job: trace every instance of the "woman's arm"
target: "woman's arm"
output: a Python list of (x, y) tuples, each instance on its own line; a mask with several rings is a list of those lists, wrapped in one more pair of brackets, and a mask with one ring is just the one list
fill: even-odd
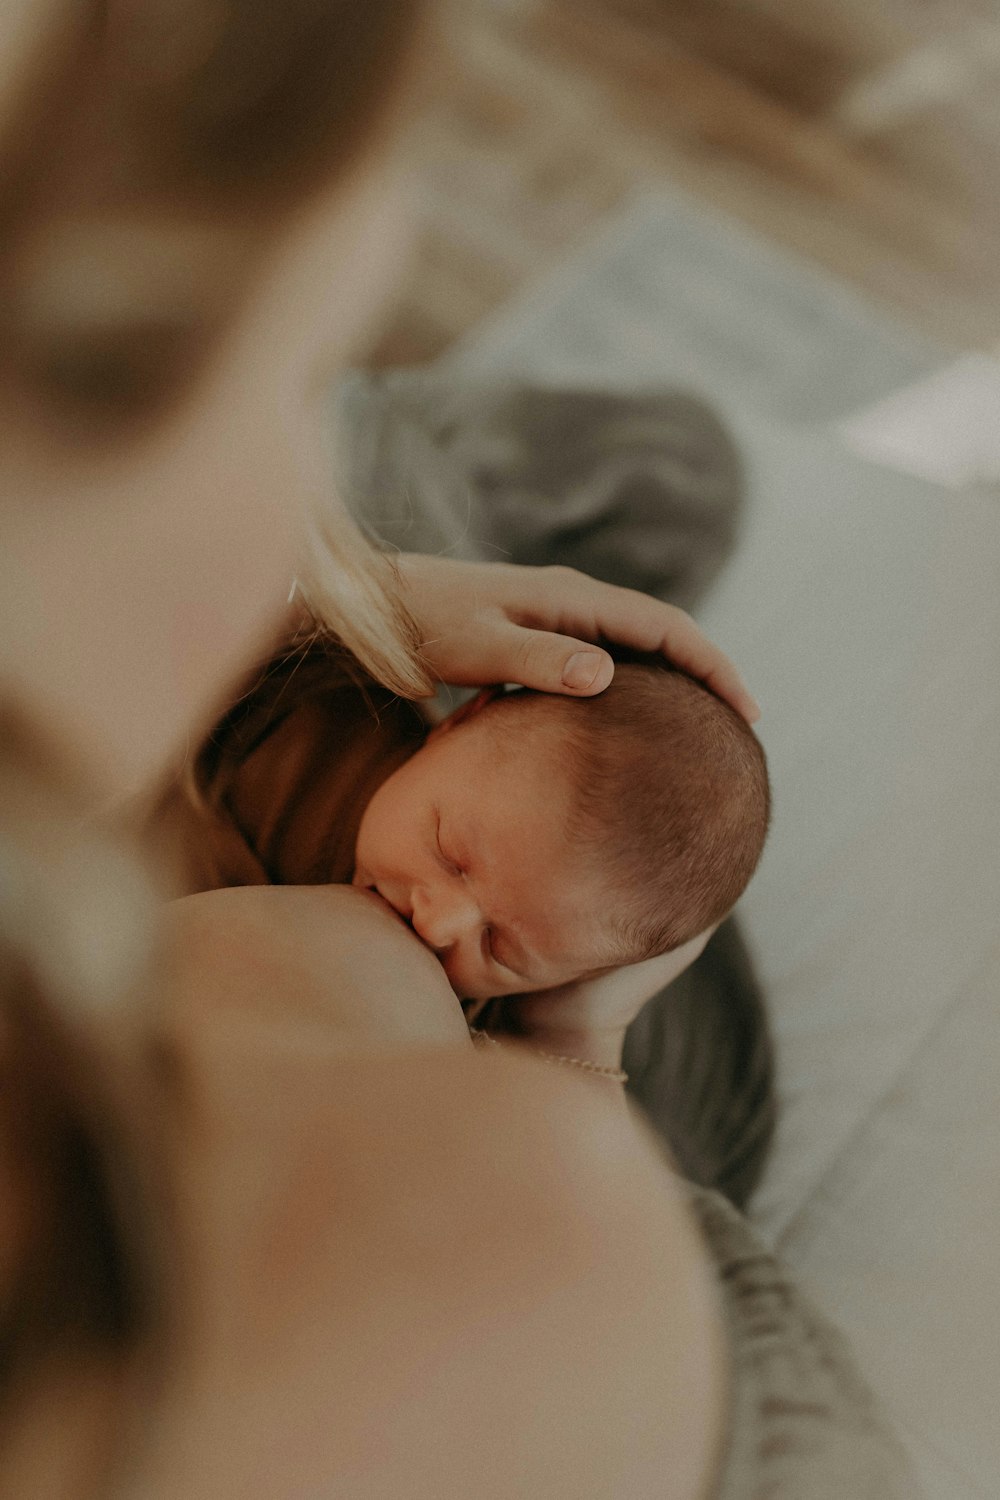
[(730, 660), (704, 637), (688, 614), (642, 593), (600, 582), (569, 568), (473, 563), (404, 553), (399, 558), (404, 602), (418, 624), (424, 659), (441, 681), (476, 686), (508, 681), (549, 692), (589, 695), (602, 691), (611, 681), (615, 666), (600, 642), (661, 654), (727, 700), (748, 722), (755, 722), (761, 713)]

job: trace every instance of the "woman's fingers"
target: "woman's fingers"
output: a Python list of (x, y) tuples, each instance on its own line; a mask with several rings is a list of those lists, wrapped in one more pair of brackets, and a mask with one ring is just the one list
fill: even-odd
[(551, 692), (588, 696), (602, 691), (613, 678), (614, 665), (599, 643), (606, 642), (643, 652), (658, 653), (708, 686), (752, 724), (761, 713), (729, 658), (705, 638), (688, 614), (650, 596), (595, 580), (568, 568), (480, 564), (402, 554), (399, 563), (405, 598), (420, 628), (427, 664), (444, 681), (466, 685), (508, 681)]
[(511, 682), (540, 691), (586, 696), (602, 692), (610, 683), (614, 674), (614, 664), (608, 653), (587, 642), (541, 629), (532, 629), (501, 619), (483, 622), (479, 660), (487, 673), (481, 680), (493, 682)]
[(558, 623), (552, 627), (593, 639), (605, 639), (619, 645), (647, 652), (657, 652), (699, 681), (703, 682), (753, 724), (760, 718), (760, 709), (730, 658), (706, 638), (688, 614), (674, 606), (635, 591), (599, 582), (567, 569), (552, 569), (550, 604), (558, 613)]
[[(704, 636), (690, 616), (675, 607), (637, 592), (607, 585), (570, 571), (568, 579), (558, 579), (550, 599), (552, 622), (539, 619), (536, 600), (529, 607), (532, 618), (531, 641), (519, 643), (527, 665), (533, 669), (537, 680), (518, 677), (508, 678), (552, 692), (570, 691), (584, 696), (602, 691), (613, 677), (613, 666), (606, 654), (588, 643), (603, 639), (625, 647), (659, 654), (706, 685), (752, 724), (761, 717), (760, 709), (731, 660)], [(557, 629), (568, 634), (549, 634)]]

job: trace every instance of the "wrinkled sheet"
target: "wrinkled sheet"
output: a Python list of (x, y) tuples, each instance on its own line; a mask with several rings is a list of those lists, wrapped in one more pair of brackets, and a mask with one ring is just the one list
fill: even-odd
[(890, 322), (830, 279), (673, 194), (647, 199), (619, 218), (574, 262), (474, 334), (445, 364), (449, 378), (531, 377), (556, 385), (689, 390), (710, 398), (735, 433), (749, 471), (750, 499), (740, 548), (698, 616), (738, 660), (765, 709), (761, 727), (775, 786), (775, 824), (763, 865), (740, 908), (776, 1022), (783, 1110), (777, 1145), (754, 1215), (820, 1305), (843, 1328), (914, 1459), (931, 1500), (995, 1497), (1000, 1458), (995, 1392), (1000, 1388), (1000, 1282), (995, 1247), (1000, 1221), (1000, 950), (1000, 498), (984, 491), (947, 492), (852, 457), (835, 430), (841, 418), (928, 374), (951, 357)]

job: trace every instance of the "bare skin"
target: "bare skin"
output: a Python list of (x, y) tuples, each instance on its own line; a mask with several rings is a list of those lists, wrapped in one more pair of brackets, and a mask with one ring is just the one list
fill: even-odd
[[(701, 1494), (718, 1446), (725, 1364), (712, 1288), (680, 1201), (657, 1153), (619, 1111), (619, 1095), (523, 1059), (480, 1057), (468, 1045), (460, 1010), (440, 968), (398, 921), (370, 899), (344, 889), (285, 890), (288, 922), (268, 936), (274, 893), (259, 888), (188, 898), (170, 912), (174, 939), (183, 948), (182, 1001), (171, 1028), (194, 1107), (176, 1118), (178, 1200), (202, 1314), (138, 1491), (149, 1496), (284, 1494), (282, 1475), (296, 1474), (295, 1492), (437, 1500), (441, 1495), (658, 1496), (669, 1471), (678, 1496)], [(355, 998), (376, 954), (383, 1006), (377, 1023)], [(328, 920), (339, 910), (351, 911), (351, 927)]]
[(482, 731), (475, 701), (436, 727), (423, 746), (381, 784), (363, 812), (357, 840), (354, 885), (380, 894), (438, 958), (458, 998), (481, 1002), (508, 997), (509, 1030), (529, 1038), (540, 1048), (618, 1068), (626, 1030), (644, 1003), (691, 964), (705, 947), (710, 931), (663, 956), (617, 969), (609, 968), (607, 930), (620, 895), (598, 864), (585, 861), (567, 829), (571, 813), (571, 788), (557, 767), (559, 742), (544, 725), (515, 738)]
[[(348, 888), (249, 888), (189, 897), (168, 908), (164, 956), (174, 975), (171, 1004), (154, 1023), (171, 1082), (139, 1081), (141, 1126), (165, 1146), (179, 1328), (155, 1416), (133, 1429), (128, 1467), (115, 1467), (122, 1494), (162, 1500), (327, 1494), (424, 1500), (467, 1493), (498, 1500), (520, 1493), (599, 1500), (611, 1494), (660, 1497), (666, 1472), (676, 1497), (704, 1494), (720, 1445), (727, 1361), (712, 1282), (677, 1190), (656, 1147), (621, 1113), (620, 1092), (513, 1055), (480, 1056), (470, 1046), (459, 1006), (436, 960), (380, 902)], [(23, 1397), (3, 1473), (25, 1492), (79, 1498), (115, 1455), (117, 1419), (130, 1400), (129, 1372), (78, 1362), (47, 1367)], [(371, 1007), (369, 983), (378, 984), (382, 1006)]]

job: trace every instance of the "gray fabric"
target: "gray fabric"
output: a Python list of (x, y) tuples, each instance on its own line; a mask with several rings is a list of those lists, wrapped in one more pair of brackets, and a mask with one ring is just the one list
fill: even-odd
[(628, 1090), (667, 1143), (685, 1179), (719, 1191), (736, 1206), (745, 1210), (768, 1160), (777, 1118), (774, 1047), (766, 1007), (737, 921), (730, 917), (714, 935), (700, 959), (645, 1006), (627, 1031), (622, 1063), (629, 1076)]
[(858, 1373), (843, 1339), (812, 1305), (737, 1212), (720, 1195), (692, 1187), (689, 1197), (716, 1269), (726, 1324), (729, 1330), (732, 1365), (726, 1440), (712, 1500), (912, 1500), (918, 1493), (905, 1453), (886, 1426), (874, 1397)]
[(743, 486), (739, 459), (727, 432), (706, 404), (680, 392), (614, 393), (569, 391), (506, 382), (495, 386), (444, 381), (433, 370), (353, 375), (339, 388), (338, 401), (345, 499), (375, 535), (401, 549), (539, 565), (557, 563), (691, 607), (713, 579), (733, 544)]

